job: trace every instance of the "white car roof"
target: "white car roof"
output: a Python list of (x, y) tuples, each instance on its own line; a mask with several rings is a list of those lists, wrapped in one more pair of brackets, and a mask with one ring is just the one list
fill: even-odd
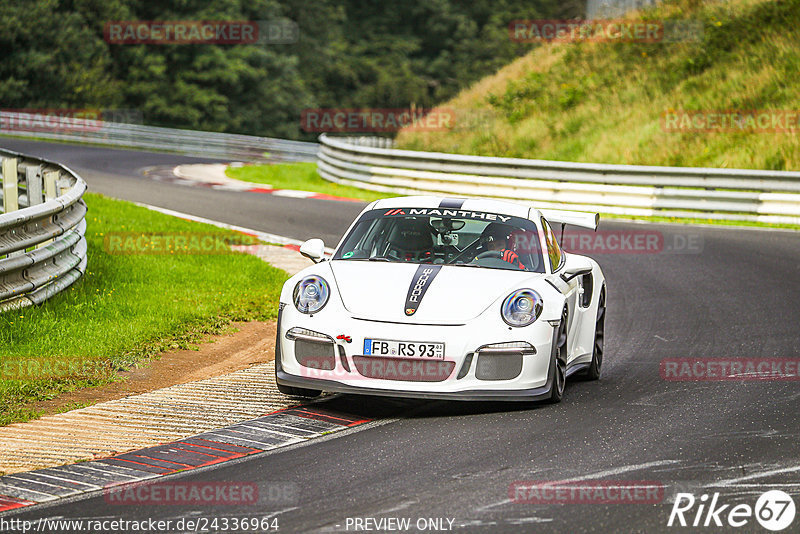
[(457, 209), (495, 213), (537, 220), (538, 211), (534, 208), (512, 202), (497, 200), (474, 198), (437, 197), (433, 196), (407, 196), (377, 200), (366, 209), (387, 209), (404, 207), (411, 208), (433, 208), (454, 209), (454, 206), (460, 204)]

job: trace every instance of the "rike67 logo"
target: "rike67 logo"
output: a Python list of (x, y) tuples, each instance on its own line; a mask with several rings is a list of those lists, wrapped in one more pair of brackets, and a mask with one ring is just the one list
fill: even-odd
[(772, 531), (781, 531), (789, 527), (794, 521), (796, 513), (795, 503), (791, 496), (781, 490), (770, 490), (761, 495), (756, 502), (754, 507), (748, 504), (739, 504), (734, 506), (719, 503), (720, 493), (714, 493), (711, 497), (704, 493), (699, 499), (690, 493), (678, 493), (667, 523), (668, 527), (676, 526), (687, 527), (730, 527), (737, 528), (752, 524), (753, 517), (765, 529)]

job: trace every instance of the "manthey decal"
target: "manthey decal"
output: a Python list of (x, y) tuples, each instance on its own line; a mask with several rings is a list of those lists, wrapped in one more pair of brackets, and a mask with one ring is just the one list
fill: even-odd
[(411, 316), (415, 314), (428, 288), (441, 269), (441, 265), (420, 265), (416, 271), (410, 285), (405, 304), (405, 316)]
[(384, 217), (421, 216), (452, 217), (491, 221), (508, 222), (512, 217), (499, 214), (468, 210), (439, 208), (392, 208), (383, 213)]

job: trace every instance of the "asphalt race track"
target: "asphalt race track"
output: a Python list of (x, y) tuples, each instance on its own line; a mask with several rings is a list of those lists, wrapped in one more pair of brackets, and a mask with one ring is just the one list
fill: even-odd
[[(410, 518), (413, 531), (419, 518), (444, 518), (443, 526), (462, 531), (543, 532), (665, 532), (676, 493), (719, 494), (719, 504), (754, 504), (763, 492), (776, 488), (791, 494), (800, 509), (800, 382), (780, 380), (676, 381), (662, 379), (661, 360), (679, 358), (786, 358), (800, 361), (800, 234), (794, 232), (601, 222), (600, 231), (660, 232), (666, 245), (692, 240), (696, 249), (683, 252), (595, 254), (609, 280), (604, 371), (600, 382), (568, 381), (564, 402), (554, 405), (397, 401), (340, 395), (324, 403), (328, 408), (372, 418), (375, 422), (332, 436), (225, 465), (170, 476), (171, 480), (256, 482), (265, 496), (271, 484), (289, 484), (297, 490), (291, 499), (255, 506), (192, 509), (175, 506), (111, 506), (100, 496), (34, 508), (15, 517), (117, 518), (260, 517), (276, 514), (282, 532), (354, 531), (355, 518)], [(2, 139), (0, 146), (61, 161), (82, 174), (93, 191), (300, 239), (319, 236), (331, 247), (363, 204), (217, 191), (158, 182), (143, 177), (139, 169), (146, 166), (175, 164), (199, 159), (172, 155)], [(509, 502), (509, 486), (516, 481), (576, 480), (653, 481), (664, 487), (661, 503), (543, 504)], [(767, 532), (752, 517), (744, 527), (673, 528), (669, 531)], [(800, 518), (785, 532), (800, 530)], [(685, 517), (694, 521), (697, 505)]]
[(320, 236), (331, 247), (335, 246), (346, 226), (363, 208), (363, 204), (352, 202), (344, 203), (326, 200), (290, 198), (259, 194), (209, 190), (149, 179), (142, 173), (145, 167), (174, 165), (185, 163), (209, 163), (217, 160), (170, 154), (57, 143), (50, 143), (0, 137), (0, 147), (57, 161), (78, 172), (88, 184), (90, 191), (114, 197), (143, 203), (288, 237), (303, 239)]

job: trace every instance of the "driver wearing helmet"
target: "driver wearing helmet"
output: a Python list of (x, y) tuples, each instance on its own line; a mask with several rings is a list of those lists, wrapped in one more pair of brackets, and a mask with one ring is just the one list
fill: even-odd
[(480, 238), (480, 243), (487, 251), (498, 252), (500, 259), (515, 266), (521, 270), (528, 270), (520, 261), (518, 254), (511, 249), (507, 248), (513, 228), (504, 224), (493, 222), (486, 226), (483, 231)]

